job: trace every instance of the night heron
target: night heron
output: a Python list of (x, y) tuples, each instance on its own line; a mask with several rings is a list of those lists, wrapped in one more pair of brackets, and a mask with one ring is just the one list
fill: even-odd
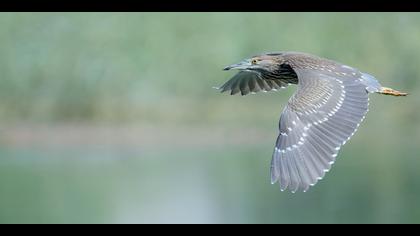
[(390, 88), (382, 87), (374, 77), (349, 66), (333, 61), (305, 53), (293, 52), (275, 52), (255, 56), (224, 68), (224, 70), (236, 69), (240, 71), (219, 88), (221, 92), (230, 91), (231, 96), (239, 93), (244, 95), (261, 91), (265, 92), (284, 88), (291, 84), (297, 84), (297, 90), (289, 100), (281, 115), (279, 125), (279, 135), (276, 141), (271, 163), (271, 181), (274, 185), (278, 180), (282, 191), (288, 188), (293, 192), (300, 190), (306, 191), (324, 177), (325, 173), (329, 171), (337, 156), (340, 149), (354, 134), (367, 113), (369, 101), (368, 93), (376, 93), (397, 96), (403, 96), (408, 95)]

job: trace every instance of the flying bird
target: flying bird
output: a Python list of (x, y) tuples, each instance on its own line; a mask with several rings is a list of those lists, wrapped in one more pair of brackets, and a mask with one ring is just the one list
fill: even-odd
[(371, 75), (362, 72), (355, 68), (310, 54), (298, 52), (275, 52), (261, 54), (244, 60), (238, 63), (225, 67), (224, 70), (238, 70), (240, 71), (224, 84), (217, 88), (222, 92), (228, 91), (232, 95), (237, 94), (246, 95), (250, 93), (273, 91), (284, 88), (291, 84), (297, 84), (297, 90), (289, 100), (282, 112), (279, 123), (279, 134), (276, 141), (271, 163), (271, 184), (278, 182), (282, 191), (288, 189), (293, 192), (301, 190), (305, 192), (323, 178), (335, 161), (340, 148), (353, 136), (368, 111), (369, 93), (374, 93), (397, 96), (406, 96), (407, 94), (390, 88), (384, 87)]

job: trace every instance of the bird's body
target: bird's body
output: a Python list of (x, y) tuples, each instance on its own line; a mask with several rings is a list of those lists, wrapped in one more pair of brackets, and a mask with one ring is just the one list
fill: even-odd
[(290, 84), (298, 84), (297, 91), (289, 100), (281, 115), (279, 125), (279, 135), (276, 142), (271, 164), (271, 183), (279, 181), (281, 190), (288, 188), (295, 192), (300, 189), (304, 191), (324, 177), (325, 173), (329, 171), (340, 149), (353, 135), (364, 118), (368, 110), (368, 93), (378, 93), (397, 96), (403, 96), (407, 94), (388, 88), (382, 87), (374, 77), (349, 66), (337, 62), (300, 52), (278, 52), (259, 55), (227, 67), (224, 70), (237, 69), (241, 71), (219, 88), (222, 92), (229, 91), (233, 95), (239, 92), (243, 95), (260, 91), (269, 91), (287, 87)]

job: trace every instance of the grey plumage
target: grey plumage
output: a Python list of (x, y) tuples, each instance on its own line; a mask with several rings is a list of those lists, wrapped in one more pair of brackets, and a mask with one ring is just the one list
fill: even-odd
[(260, 91), (264, 91), (266, 92), (283, 88), (289, 85), (281, 80), (267, 80), (262, 78), (260, 74), (251, 72), (241, 71), (232, 78), (224, 84), (219, 88), (223, 92), (227, 91), (231, 91), (231, 95), (238, 94), (240, 91), (241, 95), (246, 95), (250, 93), (255, 93)]
[[(310, 185), (314, 185), (318, 180), (324, 177), (325, 172), (329, 171), (341, 146), (353, 135), (368, 110), (368, 96), (364, 85), (358, 80), (343, 76), (335, 76), (318, 73), (314, 70), (302, 69), (296, 69), (300, 81), (297, 91), (289, 101), (280, 119), (280, 133), (272, 159), (295, 159), (287, 162), (288, 173), (295, 172), (298, 184), (291, 187), (293, 192), (299, 189), (306, 191)], [(273, 165), (271, 170), (273, 183), (280, 179), (282, 190), (286, 189), (291, 177), (286, 175), (282, 178), (277, 174), (280, 170), (280, 166)]]
[(230, 91), (232, 95), (239, 93), (245, 95), (251, 92), (268, 91), (286, 87), (290, 83), (298, 85), (296, 92), (289, 100), (281, 115), (279, 123), (279, 134), (276, 141), (271, 163), (271, 183), (279, 182), (281, 191), (289, 188), (293, 193), (299, 190), (306, 191), (324, 177), (325, 173), (329, 171), (336, 158), (341, 146), (347, 142), (356, 131), (368, 111), (368, 93), (375, 92), (400, 96), (405, 94), (391, 89), (386, 91), (373, 76), (363, 73), (356, 69), (336, 62), (308, 54), (295, 52), (280, 52), (258, 55), (224, 69), (240, 69), (241, 71), (219, 88), (221, 92)]

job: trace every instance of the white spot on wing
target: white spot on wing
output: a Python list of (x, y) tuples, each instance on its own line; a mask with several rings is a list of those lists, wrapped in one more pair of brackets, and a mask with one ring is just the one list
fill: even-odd
[(346, 65), (342, 65), (341, 67), (346, 69), (353, 70), (353, 68)]

